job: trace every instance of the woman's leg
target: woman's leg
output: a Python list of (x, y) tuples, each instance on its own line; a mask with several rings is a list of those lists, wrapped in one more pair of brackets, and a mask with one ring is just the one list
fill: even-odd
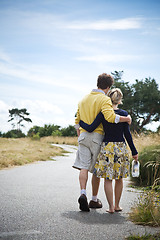
[(115, 211), (122, 211), (122, 208), (120, 208), (119, 203), (120, 201), (123, 188), (123, 179), (122, 178), (115, 180), (115, 209), (114, 207)]
[(108, 212), (113, 213), (114, 213), (113, 197), (113, 191), (112, 184), (112, 180), (105, 179), (104, 182), (104, 189), (106, 196), (109, 206), (109, 208)]

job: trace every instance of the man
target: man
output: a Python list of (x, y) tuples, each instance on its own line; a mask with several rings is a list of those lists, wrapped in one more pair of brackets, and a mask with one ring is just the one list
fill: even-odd
[(93, 89), (91, 93), (84, 97), (78, 105), (77, 115), (75, 121), (78, 136), (78, 149), (75, 162), (73, 167), (80, 170), (79, 180), (81, 191), (79, 199), (78, 199), (80, 210), (85, 211), (90, 211), (89, 208), (102, 208), (102, 203), (97, 197), (99, 187), (100, 179), (93, 175), (92, 178), (92, 199), (88, 205), (86, 190), (86, 188), (88, 177), (88, 171), (92, 173), (96, 162), (97, 157), (100, 151), (101, 144), (103, 140), (103, 127), (101, 123), (92, 133), (85, 132), (87, 131), (79, 127), (79, 121), (82, 120), (88, 124), (92, 123), (95, 118), (100, 111), (102, 112), (106, 120), (111, 123), (126, 122), (131, 123), (131, 117), (129, 116), (125, 117), (117, 115), (114, 112), (110, 98), (106, 96), (107, 93), (114, 82), (113, 77), (105, 73), (104, 74), (99, 75), (97, 81), (97, 89)]

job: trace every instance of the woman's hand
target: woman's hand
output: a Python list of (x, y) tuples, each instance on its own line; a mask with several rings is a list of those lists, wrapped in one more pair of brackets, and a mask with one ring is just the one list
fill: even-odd
[(132, 156), (136, 162), (137, 160), (138, 162), (138, 154), (133, 156)]

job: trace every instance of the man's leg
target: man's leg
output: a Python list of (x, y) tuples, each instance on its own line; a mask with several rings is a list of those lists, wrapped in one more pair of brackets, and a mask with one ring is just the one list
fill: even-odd
[(80, 210), (89, 212), (90, 211), (89, 208), (86, 195), (86, 189), (88, 177), (88, 170), (86, 169), (81, 169), (80, 172), (79, 176), (79, 180), (81, 192), (81, 196), (79, 197), (78, 201), (80, 205), (79, 208), (80, 206)]
[(97, 198), (99, 187), (100, 182), (100, 178), (96, 177), (93, 173), (92, 178), (92, 199), (89, 204), (89, 207), (92, 208), (102, 208), (102, 204), (100, 200), (98, 199)]
[(86, 189), (88, 178), (88, 170), (86, 169), (81, 169), (80, 172), (79, 177), (79, 181), (81, 190), (84, 189)]

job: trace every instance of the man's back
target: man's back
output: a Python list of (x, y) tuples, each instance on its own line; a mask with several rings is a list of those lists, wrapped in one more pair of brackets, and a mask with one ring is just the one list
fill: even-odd
[[(91, 124), (97, 115), (100, 111), (104, 114), (106, 120), (110, 122), (114, 122), (115, 120), (115, 115), (112, 106), (110, 98), (106, 96), (100, 91), (95, 91), (93, 90), (90, 94), (86, 95), (79, 104), (78, 107), (77, 116), (75, 120), (75, 123), (78, 124), (80, 120), (82, 120), (87, 123), (90, 124)], [(95, 132), (102, 134), (103, 134), (103, 127), (101, 123), (95, 130)], [(80, 131), (82, 132), (86, 131), (84, 129), (80, 128)]]

